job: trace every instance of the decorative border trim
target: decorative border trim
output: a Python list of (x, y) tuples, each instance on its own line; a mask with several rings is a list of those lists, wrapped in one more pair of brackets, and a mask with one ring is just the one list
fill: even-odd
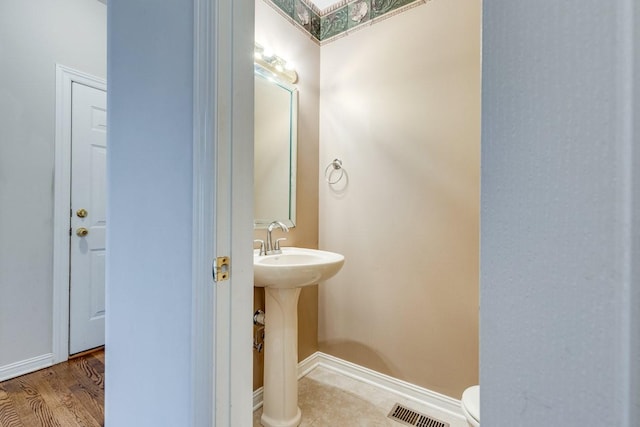
[[(348, 377), (374, 386), (396, 394), (402, 397), (444, 412), (463, 421), (467, 420), (461, 408), (461, 401), (413, 384), (412, 384), (330, 355), (320, 352), (316, 352), (308, 357), (298, 364), (298, 379), (302, 378), (317, 367), (322, 367)], [(261, 387), (253, 392), (253, 407), (254, 411), (262, 406), (263, 400), (263, 388)]]
[[(301, 18), (296, 15), (295, 8), (289, 8), (289, 10), (281, 3), (275, 3), (279, 0), (263, 0), (264, 2), (278, 13), (290, 23), (311, 37), (309, 38), (316, 43), (319, 44), (320, 40), (320, 27), (321, 23), (320, 18), (320, 13), (317, 7), (310, 5), (304, 0), (295, 0), (304, 13), (305, 9), (308, 15)], [(289, 0), (291, 4), (293, 4), (292, 0)]]
[(309, 35), (313, 41), (320, 45), (325, 44), (347, 35), (356, 30), (369, 26), (415, 7), (425, 4), (429, 0), (342, 0), (322, 10), (308, 0), (263, 0), (292, 24)]
[(320, 41), (321, 46), (356, 32), (362, 29), (366, 28), (414, 8), (426, 4), (428, 0), (416, 0), (406, 5), (399, 7), (396, 9), (391, 10), (384, 14), (357, 25), (342, 32), (338, 33)]
[(48, 353), (28, 359), (20, 361), (0, 367), (0, 382), (33, 372), (42, 369), (52, 366), (54, 363), (54, 353)]

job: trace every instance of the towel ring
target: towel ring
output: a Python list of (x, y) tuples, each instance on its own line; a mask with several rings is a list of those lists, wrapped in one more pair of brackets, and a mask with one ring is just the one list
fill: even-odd
[[(325, 178), (328, 183), (332, 185), (337, 183), (343, 178), (344, 174), (344, 169), (342, 169), (342, 161), (336, 158), (326, 167), (325, 172)], [(335, 179), (331, 180), (332, 176), (336, 171), (340, 171), (339, 176)]]

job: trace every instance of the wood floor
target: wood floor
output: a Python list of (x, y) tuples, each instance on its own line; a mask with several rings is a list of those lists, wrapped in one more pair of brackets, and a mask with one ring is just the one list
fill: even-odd
[(104, 427), (104, 351), (99, 351), (52, 367), (0, 383), (0, 427)]

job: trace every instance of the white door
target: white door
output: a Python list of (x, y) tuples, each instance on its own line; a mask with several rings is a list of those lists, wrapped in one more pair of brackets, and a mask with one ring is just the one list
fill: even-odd
[(106, 92), (75, 82), (72, 83), (71, 190), (70, 275), (70, 310), (69, 355), (104, 345), (105, 329), (105, 243), (106, 219)]

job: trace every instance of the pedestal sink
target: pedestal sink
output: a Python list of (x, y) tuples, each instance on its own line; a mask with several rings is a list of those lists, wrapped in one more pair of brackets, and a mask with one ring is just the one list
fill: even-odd
[(281, 254), (273, 255), (264, 255), (254, 254), (254, 285), (260, 287), (265, 287), (265, 355), (262, 425), (266, 427), (294, 427), (299, 425), (301, 420), (301, 412), (298, 405), (297, 368), (297, 305), (301, 287), (312, 285), (332, 277), (341, 269), (344, 262), (344, 256), (336, 253), (311, 249), (284, 247)]

